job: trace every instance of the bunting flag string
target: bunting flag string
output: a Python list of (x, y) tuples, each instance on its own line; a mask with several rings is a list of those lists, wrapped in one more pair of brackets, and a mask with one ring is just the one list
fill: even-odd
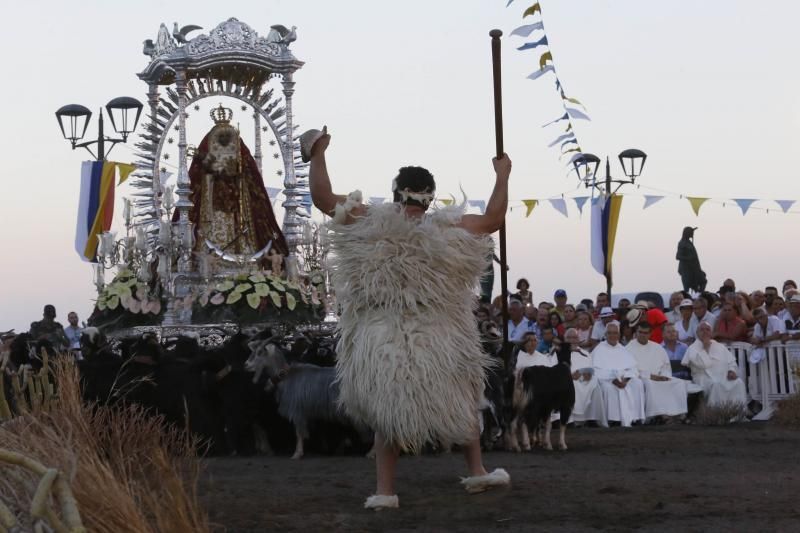
[[(575, 135), (572, 120), (591, 120), (587, 113), (584, 104), (577, 99), (567, 95), (557, 73), (547, 35), (543, 24), (541, 2), (537, 1), (523, 11), (522, 19), (539, 14), (540, 21), (520, 26), (513, 30), (509, 35), (528, 38), (536, 31), (542, 31), (540, 37), (524, 43), (516, 49), (520, 51), (530, 50), (545, 47), (545, 51), (540, 55), (538, 64), (539, 69), (528, 75), (527, 79), (536, 80), (547, 74), (552, 72), (555, 77), (556, 90), (561, 98), (564, 114), (558, 118), (546, 123), (542, 127), (550, 126), (565, 120), (567, 124), (564, 133), (569, 133), (571, 137), (566, 137), (562, 134), (547, 147), (553, 147), (560, 143), (560, 160), (565, 154), (576, 153), (576, 155), (570, 158), (570, 163), (582, 154), (580, 143)], [(568, 107), (567, 103), (582, 107), (584, 111), (579, 110), (574, 107)], [(565, 151), (567, 145), (576, 145)], [(513, 0), (506, 3), (506, 7), (510, 6)], [(569, 138), (574, 140), (565, 142)]]

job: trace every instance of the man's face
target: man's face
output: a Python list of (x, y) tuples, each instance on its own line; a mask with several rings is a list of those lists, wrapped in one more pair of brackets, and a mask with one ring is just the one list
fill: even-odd
[(627, 310), (630, 306), (630, 301), (624, 298), (619, 301), (618, 306), (620, 310)]
[(579, 328), (584, 330), (589, 328), (591, 323), (588, 314), (584, 312), (579, 314), (577, 319), (577, 323)]
[(712, 331), (711, 326), (706, 323), (701, 323), (697, 329), (697, 335), (698, 339), (705, 343), (709, 341), (712, 335)]
[(542, 331), (542, 338), (544, 342), (550, 344), (553, 342), (554, 338), (554, 334), (552, 330), (553, 329), (547, 329)]
[(765, 290), (764, 292), (765, 298), (773, 299), (778, 296), (778, 293), (777, 288), (771, 287), (766, 289)]
[(536, 320), (538, 316), (538, 312), (537, 308), (531, 305), (526, 305), (525, 309), (524, 314), (527, 319), (535, 321)]
[(606, 340), (610, 346), (615, 346), (619, 342), (620, 334), (618, 326), (612, 325), (607, 329), (606, 334)]
[(568, 296), (565, 295), (561, 296), (555, 296), (555, 298), (556, 306), (560, 308), (566, 305), (567, 301), (567, 297)]
[(537, 317), (537, 325), (541, 328), (548, 326), (549, 326), (549, 314), (544, 312), (539, 311)]
[(678, 340), (678, 334), (676, 328), (672, 325), (667, 325), (664, 330), (663, 335), (665, 340), (669, 342), (674, 342)]
[(614, 320), (614, 316), (604, 316), (606, 317), (601, 317), (602, 322), (607, 325), (609, 323)]
[(768, 315), (764, 312), (760, 310), (757, 310), (759, 311), (753, 313), (753, 316), (758, 323), (762, 325), (762, 327), (766, 327), (768, 320)]
[(78, 323), (78, 317), (76, 313), (72, 312), (68, 314), (68, 321), (71, 326), (76, 327), (77, 327)]
[(484, 310), (480, 310), (476, 313), (476, 317), (477, 321), (481, 322), (490, 319), (488, 314), (489, 313)]
[(683, 299), (683, 297), (682, 293), (676, 292), (677, 293), (673, 293), (670, 297), (669, 304), (670, 309), (676, 309), (680, 304)]
[(538, 343), (538, 340), (535, 334), (529, 334), (525, 336), (524, 344), (524, 348), (526, 352), (530, 353), (534, 352)]
[(636, 336), (637, 342), (643, 345), (648, 344), (652, 332), (650, 328), (641, 328), (641, 327), (637, 329)]
[(601, 307), (609, 306), (608, 298), (606, 294), (602, 293), (598, 294), (596, 299), (595, 306), (597, 308), (603, 308)]
[(522, 319), (523, 313), (523, 309), (522, 305), (516, 302), (509, 306), (509, 316), (513, 321), (517, 322)]
[(777, 314), (785, 309), (785, 303), (783, 299), (779, 297), (775, 297), (772, 302), (770, 309), (773, 314)]
[(789, 303), (789, 310), (792, 317), (797, 318), (800, 314), (800, 302), (796, 302), (794, 301)]
[(569, 330), (565, 335), (565, 341), (571, 345), (578, 345), (579, 343), (578, 333), (572, 330)]
[(704, 301), (701, 300), (694, 302), (693, 307), (694, 313), (697, 318), (701, 318), (704, 317), (707, 311), (707, 306)]
[(761, 307), (764, 303), (766, 296), (762, 291), (754, 291), (751, 295), (751, 300), (754, 307)]

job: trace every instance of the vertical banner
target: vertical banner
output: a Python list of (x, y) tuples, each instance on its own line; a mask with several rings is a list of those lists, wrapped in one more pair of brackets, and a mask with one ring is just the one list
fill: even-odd
[(602, 196), (592, 203), (590, 231), (591, 262), (593, 267), (598, 273), (602, 274), (610, 281), (612, 277), (612, 264), (616, 235), (623, 197), (619, 195), (612, 195), (606, 198)]
[(116, 185), (115, 181), (117, 170), (119, 170), (119, 184), (123, 183), (134, 169), (133, 165), (107, 161), (87, 161), (82, 163), (79, 202), (79, 210), (77, 220), (75, 246), (78, 253), (84, 261), (95, 262), (98, 243), (97, 237), (102, 233), (110, 230), (113, 219), (115, 191)]

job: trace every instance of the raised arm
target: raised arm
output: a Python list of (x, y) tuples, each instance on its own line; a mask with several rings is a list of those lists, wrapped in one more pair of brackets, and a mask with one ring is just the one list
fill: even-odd
[(331, 138), (324, 127), (322, 136), (318, 138), (311, 149), (309, 177), (309, 186), (313, 204), (324, 213), (329, 216), (333, 215), (334, 209), (337, 203), (342, 203), (346, 200), (344, 196), (333, 193), (327, 169), (325, 154), (330, 142)]
[(506, 153), (500, 158), (493, 158), (493, 164), (496, 175), (496, 180), (494, 188), (483, 215), (464, 215), (459, 226), (474, 234), (490, 234), (500, 229), (504, 221), (508, 204), (508, 181), (512, 166), (511, 160)]

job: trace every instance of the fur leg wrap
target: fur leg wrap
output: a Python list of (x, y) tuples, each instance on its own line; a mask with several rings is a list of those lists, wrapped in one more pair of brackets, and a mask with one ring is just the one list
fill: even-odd
[(383, 509), (394, 508), (399, 508), (399, 500), (397, 495), (373, 495), (368, 497), (364, 504), (364, 508), (379, 511)]
[(485, 475), (462, 478), (461, 482), (468, 493), (473, 494), (483, 492), (491, 488), (510, 485), (510, 476), (504, 469), (499, 468)]

